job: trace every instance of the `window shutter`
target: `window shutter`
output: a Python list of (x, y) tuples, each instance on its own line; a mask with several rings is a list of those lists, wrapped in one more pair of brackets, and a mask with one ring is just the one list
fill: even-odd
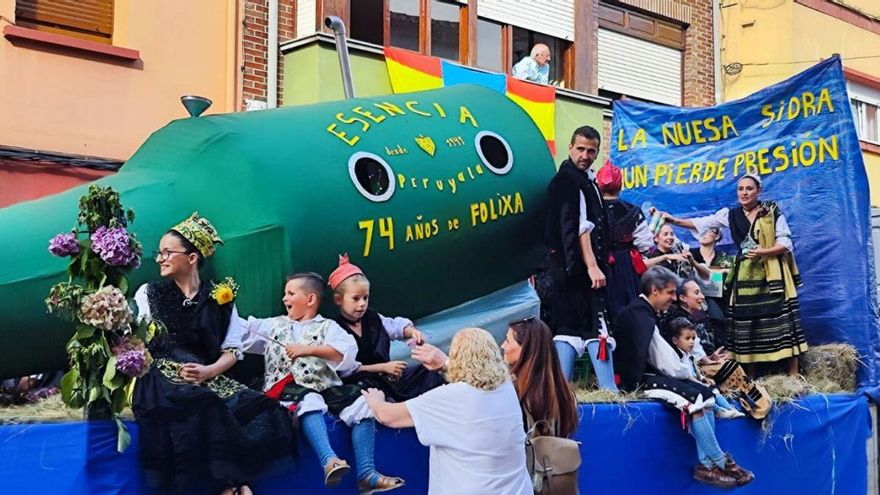
[(25, 26), (40, 30), (50, 31), (109, 44), (112, 40), (114, 1), (110, 0), (16, 0), (16, 23)]
[(682, 53), (678, 50), (609, 30), (600, 28), (598, 39), (598, 76), (599, 88), (651, 101), (673, 105), (682, 105)]
[(494, 21), (515, 26), (539, 33), (570, 41), (574, 40), (574, 0), (519, 0), (515, 1), (503, 0), (478, 0), (477, 7), (479, 16)]

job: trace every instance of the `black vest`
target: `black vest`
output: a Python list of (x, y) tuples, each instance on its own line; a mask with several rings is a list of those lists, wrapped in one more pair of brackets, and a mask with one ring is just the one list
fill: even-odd
[(544, 237), (547, 247), (561, 255), (567, 270), (586, 270), (581, 257), (574, 254), (580, 252), (578, 237), (580, 202), (579, 193), (583, 193), (586, 205), (586, 218), (595, 225), (590, 235), (593, 252), (600, 267), (606, 267), (608, 255), (608, 227), (603, 200), (596, 184), (588, 177), (587, 173), (578, 169), (568, 158), (551, 181), (548, 190), (548, 211)]
[(196, 296), (189, 302), (173, 280), (162, 280), (148, 284), (147, 293), (152, 318), (162, 324), (166, 330), (151, 341), (149, 348), (154, 357), (168, 357), (175, 360), (180, 351), (198, 356), (204, 364), (212, 363), (218, 359), (221, 353), (221, 345), (225, 339), (231, 316), (233, 303), (219, 305), (210, 295), (209, 283), (203, 282)]

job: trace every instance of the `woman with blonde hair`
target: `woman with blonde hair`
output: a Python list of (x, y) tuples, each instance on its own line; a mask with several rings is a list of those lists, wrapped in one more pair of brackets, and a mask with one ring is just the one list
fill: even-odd
[(402, 403), (387, 403), (383, 392), (372, 388), (364, 393), (376, 419), (386, 426), (396, 428), (415, 427), (419, 442), (430, 447), (429, 495), (487, 493), (497, 493), (527, 495), (532, 494), (532, 484), (527, 473), (524, 446), (526, 437), (518, 398), (497, 344), (487, 331), (477, 328), (465, 328), (454, 335), (445, 369), (447, 383), (420, 396)]

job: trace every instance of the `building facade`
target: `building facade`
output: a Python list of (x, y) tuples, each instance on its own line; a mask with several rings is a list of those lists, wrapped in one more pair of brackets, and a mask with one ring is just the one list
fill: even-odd
[(495, 72), (510, 72), (513, 65), (527, 55), (534, 43), (546, 43), (551, 51), (550, 82), (558, 87), (556, 110), (557, 159), (565, 156), (567, 147), (561, 145), (575, 127), (586, 124), (605, 127), (604, 148), (607, 152), (612, 99), (626, 97), (674, 105), (697, 106), (713, 105), (716, 99), (714, 14), (711, 3), (700, 0), (516, 0), (246, 0), (245, 74), (245, 104), (257, 108), (270, 106), (265, 88), (271, 88), (269, 54), (261, 38), (274, 39), (267, 28), (269, 13), (277, 2), (279, 56), (276, 85), (279, 105), (298, 105), (343, 98), (334, 40), (322, 22), (327, 15), (338, 15), (347, 25), (356, 93), (364, 97), (392, 92), (382, 56), (382, 46), (398, 47)]
[(0, 76), (5, 90), (0, 95), (4, 111), (0, 121), (0, 207), (62, 190), (111, 172), (120, 166), (155, 129), (186, 115), (177, 98), (184, 94), (197, 94), (214, 100), (208, 113), (244, 111), (341, 99), (343, 95), (334, 39), (322, 22), (327, 15), (340, 16), (347, 25), (357, 94), (365, 97), (392, 92), (382, 54), (382, 46), (403, 48), (495, 72), (507, 72), (539, 42), (551, 47), (551, 83), (557, 86), (556, 112), (557, 160), (566, 156), (565, 140), (574, 128), (586, 124), (605, 128), (604, 151), (608, 149), (612, 100), (623, 97), (683, 106), (712, 105), (716, 99), (714, 11), (705, 0), (211, 0), (172, 1), (94, 0), (85, 5), (71, 0), (0, 0)]
[(836, 53), (842, 58), (853, 115), (871, 187), (871, 204), (880, 207), (880, 3), (875, 0), (768, 0), (733, 3), (724, 7), (721, 14), (723, 33), (721, 61), (724, 99), (739, 98), (780, 81)]
[(68, 0), (0, 0), (0, 109), (0, 207), (59, 191), (116, 170), (153, 131), (186, 114), (178, 99), (184, 94), (197, 94), (214, 100), (209, 112), (233, 112), (242, 105), (242, 87), (240, 29), (242, 3), (235, 0), (152, 0), (148, 2), (129, 0), (95, 0), (87, 2)]

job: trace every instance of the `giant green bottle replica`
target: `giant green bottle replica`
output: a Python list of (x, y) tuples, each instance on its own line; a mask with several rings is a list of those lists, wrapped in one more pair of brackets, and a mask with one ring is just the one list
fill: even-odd
[[(338, 254), (347, 252), (372, 281), (372, 306), (383, 313), (417, 318), (484, 295), (529, 277), (540, 261), (546, 187), (555, 169), (545, 141), (526, 113), (502, 94), (476, 86), (459, 86), (431, 91), (260, 111), (176, 120), (153, 134), (117, 174), (97, 181), (120, 191), (124, 206), (137, 213), (132, 228), (150, 253), (164, 232), (195, 210), (212, 221), (225, 241), (206, 267), (202, 278), (233, 276), (242, 287), (237, 302), (240, 314), (266, 316), (282, 312), (280, 301), (284, 276), (295, 271), (315, 271), (325, 277), (337, 264)], [(65, 262), (47, 252), (49, 238), (72, 227), (85, 185), (57, 195), (0, 209), (0, 377), (63, 367), (72, 325), (48, 316), (43, 301), (51, 285), (65, 279)], [(142, 282), (158, 278), (157, 266), (147, 255), (142, 267), (132, 275), (132, 292)], [(332, 313), (330, 298), (325, 299), (324, 310)]]

